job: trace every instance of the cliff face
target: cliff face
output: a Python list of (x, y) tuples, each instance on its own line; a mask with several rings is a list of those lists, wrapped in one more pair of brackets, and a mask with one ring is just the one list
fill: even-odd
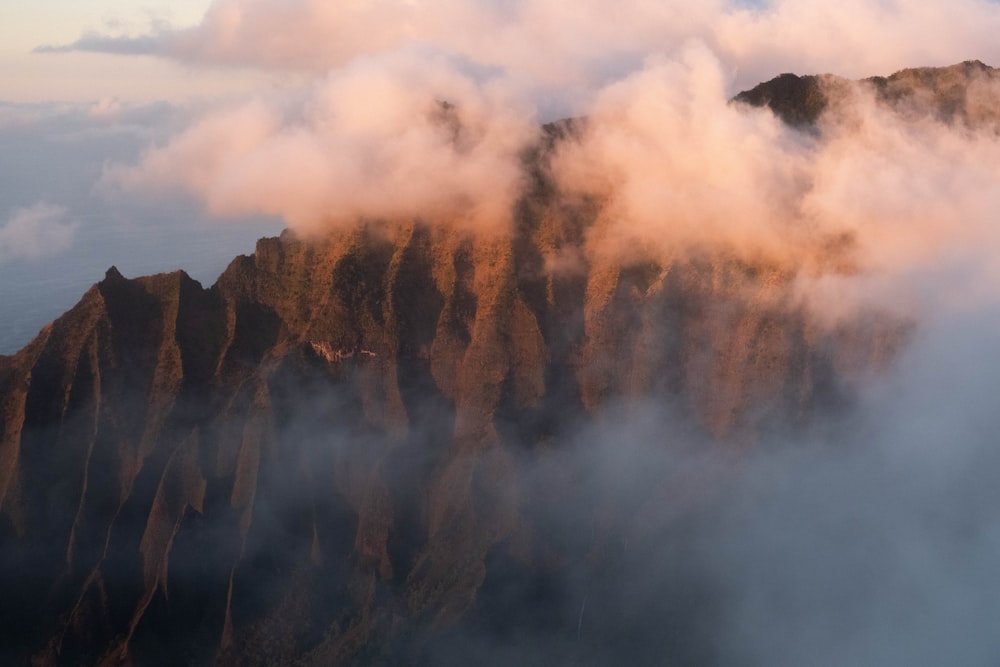
[[(271, 664), (299, 657), (323, 664), (356, 657), (413, 628), (446, 626), (472, 613), (490, 576), (490, 559), (505, 558), (532, 572), (550, 546), (526, 521), (547, 498), (518, 497), (525, 462), (606, 409), (626, 410), (631, 398), (668, 403), (710, 439), (748, 443), (766, 424), (805, 424), (815, 403), (841, 399), (837, 370), (882, 358), (897, 332), (888, 326), (874, 340), (858, 331), (820, 332), (792, 301), (786, 273), (725, 258), (705, 258), (672, 265), (590, 266), (562, 274), (546, 271), (556, 252), (582, 243), (580, 225), (530, 201), (522, 210), (516, 235), (475, 236), (420, 225), (365, 225), (317, 243), (286, 237), (261, 241), (254, 256), (237, 258), (212, 289), (205, 290), (182, 273), (126, 280), (113, 269), (71, 310), (4, 366), (1, 469), (6, 627), (15, 629), (44, 663), (220, 661), (224, 664)], [(576, 560), (597, 547), (589, 543), (545, 558)]]
[[(252, 256), (237, 258), (209, 290), (179, 272), (127, 280), (114, 269), (15, 357), (0, 357), (0, 569), (7, 658), (44, 664), (395, 664), (401, 660), (450, 664), (438, 647), (474, 633), (509, 638), (535, 631), (552, 637), (552, 655), (586, 664), (628, 650), (655, 636), (651, 654), (704, 665), (712, 642), (695, 640), (711, 621), (711, 586), (682, 576), (636, 603), (661, 615), (621, 616), (622, 589), (594, 584), (583, 601), (591, 631), (581, 633), (584, 612), (567, 581), (611, 582), (665, 544), (682, 549), (690, 517), (683, 509), (711, 495), (711, 481), (640, 475), (627, 497), (592, 492), (591, 469), (558, 458), (596, 424), (609, 424), (605, 439), (652, 410), (670, 415), (677, 432), (642, 432), (659, 447), (681, 438), (734, 452), (755, 444), (763, 432), (809, 430), (817, 414), (849, 401), (851, 373), (885, 363), (905, 333), (905, 325), (875, 315), (832, 329), (815, 325), (794, 295), (795, 267), (707, 252), (676, 258), (611, 259), (587, 246), (597, 204), (562, 201), (538, 172), (517, 208), (511, 229), (476, 233), (443, 224), (367, 222), (320, 239), (263, 239)], [(549, 128), (549, 144), (573, 131), (566, 125)], [(573, 507), (572, 518), (551, 516), (562, 506)], [(663, 617), (676, 629), (663, 634)]]

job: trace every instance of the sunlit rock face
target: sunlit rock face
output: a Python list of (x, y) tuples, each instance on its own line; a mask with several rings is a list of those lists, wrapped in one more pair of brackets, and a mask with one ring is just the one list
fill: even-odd
[[(370, 221), (320, 237), (263, 239), (252, 256), (238, 257), (208, 290), (181, 272), (126, 280), (114, 269), (16, 356), (0, 358), (0, 610), (6, 660), (47, 665), (269, 664), (517, 664), (519, 637), (554, 663), (601, 664), (625, 655), (635, 663), (710, 664), (714, 616), (725, 601), (690, 565), (697, 524), (725, 483), (724, 467), (702, 477), (680, 476), (662, 456), (632, 475), (627, 494), (602, 480), (597, 459), (565, 455), (595, 442), (668, 449), (696, 443), (738, 466), (741, 453), (775, 435), (794, 437), (823, 427), (822, 417), (851, 404), (853, 377), (884, 366), (907, 335), (908, 323), (873, 311), (833, 326), (815, 321), (795, 288), (801, 265), (707, 249), (677, 255), (604, 253), (595, 245), (602, 223), (600, 200), (565, 196), (541, 166), (581, 129), (580, 121), (547, 126), (542, 143), (526, 155), (526, 188), (506, 227), (480, 232), (434, 220)], [(969, 63), (941, 70), (910, 70), (869, 81), (885, 102), (913, 114), (918, 97), (929, 96), (937, 113), (983, 123), (994, 110), (969, 102), (986, 66)], [(808, 129), (835, 103), (836, 79), (787, 75), (740, 95), (737, 101), (770, 106), (785, 120)], [(819, 243), (810, 270), (850, 271), (849, 245)]]

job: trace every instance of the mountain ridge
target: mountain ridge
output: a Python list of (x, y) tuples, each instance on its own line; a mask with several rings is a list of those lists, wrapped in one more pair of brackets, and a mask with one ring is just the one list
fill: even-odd
[(784, 73), (751, 89), (738, 93), (731, 101), (758, 107), (768, 107), (787, 124), (798, 127), (815, 125), (832, 100), (842, 95), (844, 88), (854, 82), (873, 89), (877, 100), (900, 112), (933, 113), (943, 120), (950, 121), (956, 116), (964, 122), (974, 124), (997, 123), (996, 114), (987, 109), (969, 107), (967, 98), (969, 90), (982, 81), (995, 81), (998, 77), (998, 70), (977, 60), (968, 60), (945, 67), (924, 67), (906, 68), (888, 76), (872, 76), (853, 82), (849, 79), (831, 74), (798, 76), (792, 73)]
[[(775, 432), (801, 434), (822, 426), (819, 414), (851, 403), (853, 374), (885, 366), (907, 338), (910, 324), (873, 311), (831, 328), (816, 324), (794, 292), (794, 272), (779, 263), (711, 252), (627, 261), (587, 252), (587, 233), (597, 214), (590, 202), (564, 201), (539, 166), (514, 211), (511, 230), (482, 233), (419, 221), (368, 221), (309, 240), (286, 232), (232, 261), (213, 286), (205, 288), (182, 271), (127, 279), (114, 267), (71, 308), (15, 355), (0, 358), (0, 573), (8, 598), (0, 610), (12, 662), (43, 664), (393, 664), (410, 655), (416, 664), (448, 664), (440, 648), (474, 631), (493, 638), (538, 631), (555, 636), (555, 659), (597, 665), (628, 644), (641, 663), (665, 652), (683, 665), (711, 662), (711, 642), (692, 640), (710, 631), (715, 602), (710, 582), (670, 581), (642, 618), (615, 615), (622, 605), (614, 586), (588, 588), (591, 635), (581, 636), (583, 609), (563, 588), (569, 578), (614, 581), (667, 538), (676, 550), (690, 529), (684, 511), (709, 511), (715, 491), (684, 480), (665, 486), (648, 479), (624, 499), (611, 492), (589, 498), (588, 469), (546, 464), (602, 423), (640, 422), (652, 404), (678, 432), (656, 436), (739, 452)], [(786, 121), (782, 105), (793, 99), (792, 125), (817, 122), (816, 80), (777, 78), (778, 98), (767, 87), (737, 101), (769, 106)], [(576, 120), (549, 125), (530, 160), (539, 165), (560, 141), (571, 140)], [(583, 508), (568, 526), (551, 518), (550, 508), (563, 503)], [(681, 630), (657, 641), (660, 617), (671, 619)], [(677, 513), (665, 519), (652, 510), (665, 505)]]

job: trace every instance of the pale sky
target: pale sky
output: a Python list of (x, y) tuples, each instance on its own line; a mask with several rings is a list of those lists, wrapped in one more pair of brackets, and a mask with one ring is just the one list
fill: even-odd
[[(382, 0), (378, 2), (229, 0), (216, 2), (206, 20), (212, 0), (0, 0), (0, 99), (8, 102), (95, 101), (110, 97), (135, 103), (163, 99), (181, 103), (185, 98), (251, 91), (287, 84), (291, 70), (321, 76), (354, 60), (418, 45), (508, 74), (510, 78), (538, 88), (534, 102), (544, 105), (547, 98), (593, 89), (640, 68), (644, 57), (656, 52), (675, 53), (689, 40), (703, 41), (726, 65), (728, 75), (737, 86), (750, 86), (784, 71), (836, 73), (851, 77), (887, 74), (906, 66), (945, 65), (976, 57), (995, 65), (1000, 58), (1000, 10), (994, 0), (781, 0), (622, 1), (612, 12), (604, 1), (508, 0)], [(66, 47), (85, 36), (97, 36), (102, 46), (51, 53), (32, 52), (39, 47)], [(139, 38), (122, 44), (132, 55), (110, 55), (118, 38)]]
[(211, 0), (151, 0), (139, 2), (132, 0), (0, 0), (0, 100), (22, 103), (61, 101), (83, 102), (111, 98), (137, 102), (165, 99), (175, 100), (195, 96), (248, 90), (256, 83), (250, 72), (209, 70), (181, 65), (169, 60), (148, 56), (124, 57), (106, 54), (73, 52), (65, 53), (32, 53), (37, 46), (70, 44), (87, 32), (127, 36), (146, 35), (154, 24), (165, 22), (178, 28), (196, 25), (203, 16)]

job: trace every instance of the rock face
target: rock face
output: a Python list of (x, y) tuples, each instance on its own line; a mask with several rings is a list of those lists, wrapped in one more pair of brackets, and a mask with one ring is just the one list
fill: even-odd
[[(180, 272), (126, 280), (114, 269), (16, 356), (0, 358), (0, 617), (6, 662), (45, 665), (265, 665), (529, 663), (499, 649), (527, 636), (546, 637), (547, 660), (606, 665), (611, 656), (629, 655), (639, 665), (669, 657), (679, 665), (711, 662), (712, 586), (682, 571), (653, 593), (621, 589), (619, 574), (648, 566), (647, 557), (683, 550), (691, 513), (661, 511), (693, 502), (710, 482), (640, 474), (627, 499), (591, 484), (592, 468), (559, 452), (593, 436), (593, 424), (622, 424), (662, 408), (686, 439), (737, 452), (764, 432), (809, 430), (818, 410), (850, 401), (850, 373), (884, 363), (904, 333), (902, 325), (874, 317), (832, 330), (815, 326), (794, 297), (791, 268), (708, 253), (669, 261), (613, 262), (587, 250), (587, 230), (596, 217), (592, 203), (564, 203), (539, 171), (516, 209), (512, 229), (474, 233), (442, 224), (367, 222), (321, 239), (264, 238), (252, 256), (238, 257), (209, 290)], [(535, 161), (574, 131), (570, 123), (550, 127)], [(805, 96), (789, 120), (815, 120), (814, 91), (807, 81)], [(873, 83), (892, 96), (903, 74)], [(778, 97), (754, 93), (743, 101), (777, 104)], [(654, 440), (681, 436), (657, 431)]]

